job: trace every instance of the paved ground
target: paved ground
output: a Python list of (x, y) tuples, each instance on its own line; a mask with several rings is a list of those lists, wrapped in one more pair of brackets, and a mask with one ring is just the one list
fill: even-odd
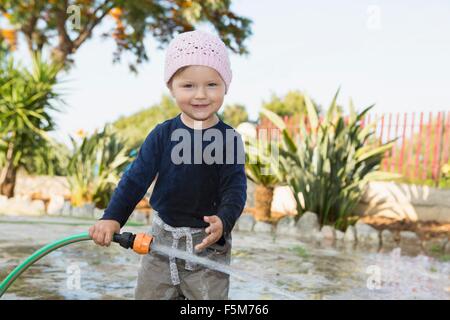
[[(450, 299), (450, 264), (422, 256), (414, 257), (400, 256), (398, 252), (384, 254), (356, 251), (350, 248), (317, 248), (290, 238), (274, 239), (271, 235), (237, 232), (233, 234), (232, 277), (230, 292), (230, 299), (413, 299), (417, 298), (432, 299)], [(115, 244), (107, 248), (98, 247), (91, 242), (85, 241), (59, 249), (38, 262), (21, 276), (3, 297), (7, 299), (133, 299), (135, 283), (140, 256)], [(0, 216), (0, 279), (4, 278), (17, 265), (41, 246), (70, 235), (87, 231), (93, 221), (58, 217), (33, 218)], [(149, 226), (125, 226), (123, 231), (146, 232)]]

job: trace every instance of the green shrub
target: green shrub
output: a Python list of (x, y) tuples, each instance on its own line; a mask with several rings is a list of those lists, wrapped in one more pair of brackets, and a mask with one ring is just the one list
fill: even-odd
[(69, 159), (68, 172), (68, 178), (71, 194), (71, 201), (73, 205), (80, 206), (86, 203), (95, 203), (96, 207), (101, 208), (105, 208), (109, 202), (113, 191), (119, 180), (122, 172), (131, 161), (129, 154), (130, 150), (126, 148), (124, 142), (116, 137), (116, 134), (110, 125), (106, 125), (101, 133), (95, 133), (89, 137), (84, 137), (80, 145), (71, 137), (73, 148), (73, 152)]
[(265, 108), (261, 112), (281, 130), (280, 153), (280, 162), (287, 184), (291, 187), (297, 202), (297, 211), (299, 216), (306, 211), (318, 213), (321, 224), (333, 224), (340, 229), (345, 229), (348, 223), (348, 218), (359, 201), (368, 182), (372, 180), (396, 179), (400, 175), (379, 171), (381, 160), (384, 153), (392, 147), (393, 141), (381, 145), (370, 143), (376, 123), (376, 121), (363, 127), (360, 120), (373, 106), (368, 107), (358, 114), (350, 102), (350, 113), (347, 124), (342, 113), (338, 108), (336, 102), (338, 90), (322, 122), (320, 122), (317, 112), (309, 97), (305, 95), (305, 102), (307, 110), (307, 117), (312, 130), (308, 133), (305, 123), (299, 122), (302, 139), (299, 135), (294, 137), (289, 133), (285, 124), (279, 116)]

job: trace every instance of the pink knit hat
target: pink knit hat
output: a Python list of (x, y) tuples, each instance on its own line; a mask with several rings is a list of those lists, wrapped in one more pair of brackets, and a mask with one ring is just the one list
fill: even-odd
[(220, 74), (226, 85), (225, 92), (227, 92), (232, 78), (232, 72), (226, 46), (218, 36), (199, 30), (185, 32), (178, 35), (171, 41), (167, 49), (166, 55), (164, 77), (167, 85), (174, 73), (181, 67), (191, 65), (201, 65), (213, 68)]

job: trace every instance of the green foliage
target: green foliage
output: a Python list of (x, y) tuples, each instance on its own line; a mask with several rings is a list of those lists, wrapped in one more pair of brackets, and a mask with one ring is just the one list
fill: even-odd
[[(131, 58), (129, 64), (130, 70), (136, 72), (139, 64), (149, 60), (145, 43), (151, 43), (146, 41), (147, 37), (155, 39), (159, 44), (160, 48), (171, 40), (173, 36), (181, 32), (194, 30), (196, 26), (202, 23), (206, 23), (214, 27), (226, 45), (234, 52), (240, 54), (248, 54), (244, 41), (251, 35), (250, 26), (252, 22), (247, 18), (239, 16), (236, 12), (231, 11), (231, 1), (227, 0), (204, 1), (200, 0), (176, 1), (155, 0), (151, 1), (133, 0), (74, 0), (60, 1), (36, 0), (32, 1), (12, 0), (1, 0), (0, 5), (0, 24), (8, 19), (2, 14), (7, 13), (9, 17), (9, 23), (14, 26), (19, 34), (25, 39), (30, 50), (39, 52), (44, 49), (49, 48), (53, 59), (63, 62), (67, 65), (71, 65), (73, 61), (71, 57), (87, 40), (91, 39), (96, 28), (104, 30), (103, 37), (112, 37), (116, 44), (116, 49), (113, 53), (113, 62), (119, 62), (123, 53), (129, 53)], [(120, 9), (116, 22), (110, 14), (113, 8)]]
[(372, 180), (398, 179), (399, 175), (379, 171), (381, 160), (385, 151), (392, 147), (393, 141), (380, 145), (368, 144), (369, 139), (374, 133), (375, 122), (364, 127), (360, 126), (360, 120), (373, 106), (368, 107), (358, 114), (354, 110), (354, 106), (350, 104), (350, 111), (349, 124), (345, 123), (342, 113), (338, 111), (337, 101), (338, 90), (324, 118), (323, 122), (319, 124), (319, 118), (316, 109), (309, 98), (305, 95), (305, 104), (309, 123), (313, 129), (309, 134), (303, 122), (299, 124), (302, 135), (302, 139), (298, 136), (294, 138), (289, 134), (284, 123), (280, 117), (269, 110), (261, 110), (282, 132), (282, 137), (280, 145), (280, 160), (286, 179), (292, 190), (297, 202), (297, 210), (300, 216), (304, 211), (310, 211), (318, 213), (321, 225), (334, 223), (337, 228), (344, 229), (347, 225), (349, 216), (360, 199), (367, 183)]
[(102, 132), (92, 134), (92, 136), (83, 138), (81, 144), (78, 144), (74, 138), (70, 137), (73, 145), (73, 152), (69, 158), (68, 171), (68, 178), (71, 194), (71, 201), (73, 205), (80, 206), (84, 204), (93, 202), (99, 208), (105, 208), (109, 202), (113, 191), (119, 180), (122, 172), (132, 160), (129, 156), (130, 150), (126, 147), (122, 140), (118, 138), (111, 125), (106, 125)]
[(305, 258), (305, 259), (309, 257), (309, 255), (306, 249), (301, 246), (297, 246), (299, 245), (289, 248), (289, 251), (292, 252), (300, 257)]
[[(446, 178), (445, 173), (445, 165), (437, 172), (440, 177), (434, 178), (434, 169), (432, 165), (433, 161), (440, 162), (442, 154), (445, 153), (445, 146), (443, 142), (446, 133), (444, 117), (439, 124), (435, 117), (428, 121), (424, 121), (421, 133), (415, 132), (410, 136), (406, 136), (404, 143), (395, 145), (395, 149), (394, 156), (388, 160), (394, 163), (399, 163), (403, 148), (412, 152), (407, 156), (413, 159), (423, 159), (428, 151), (428, 165), (421, 165), (416, 168), (414, 161), (411, 163), (404, 161), (402, 168), (402, 172), (399, 172), (400, 169), (394, 165), (394, 170), (399, 173), (405, 175), (401, 180), (401, 182), (409, 184), (424, 185), (432, 187), (445, 188), (450, 188), (450, 178)], [(441, 154), (437, 153), (436, 156), (433, 151), (438, 146)], [(408, 171), (414, 173), (410, 176), (406, 175)], [(427, 134), (430, 138), (425, 138)]]
[[(58, 69), (57, 65), (45, 63), (38, 54), (34, 56), (32, 70), (29, 71), (14, 63), (12, 57), (6, 58), (3, 52), (0, 56), (0, 166), (4, 166), (10, 162), (14, 168), (24, 167), (28, 173), (55, 174), (62, 173), (64, 164), (63, 155), (65, 151), (63, 147), (55, 142), (47, 133), (55, 129), (55, 124), (50, 113), (59, 111), (57, 104), (63, 102), (60, 97), (61, 93), (56, 90)], [(8, 148), (10, 152), (7, 158)]]
[(32, 156), (26, 157), (25, 161), (24, 166), (27, 172), (36, 175), (48, 175), (65, 176), (67, 172), (68, 159), (70, 154), (70, 150), (64, 143), (60, 143), (54, 140), (51, 144), (45, 143), (43, 148), (36, 149), (38, 152)]
[(442, 175), (442, 179), (445, 184), (446, 185), (450, 186), (450, 161), (442, 167), (441, 171)]
[(149, 108), (136, 113), (130, 116), (122, 117), (112, 124), (116, 130), (119, 137), (125, 140), (128, 147), (134, 149), (138, 148), (141, 145), (148, 134), (157, 124), (171, 118), (175, 117), (181, 111), (171, 97), (167, 95), (163, 95), (160, 103), (156, 104)]
[(234, 128), (236, 128), (240, 123), (248, 121), (248, 114), (244, 105), (239, 104), (235, 104), (233, 105), (229, 105), (225, 106), (223, 112), (219, 115), (222, 120)]
[(48, 111), (59, 111), (55, 103), (62, 102), (59, 93), (55, 91), (57, 70), (56, 65), (45, 63), (37, 54), (33, 59), (33, 66), (31, 72), (19, 66), (16, 66), (12, 58), (5, 60), (1, 59), (0, 74), (0, 121), (2, 133), (12, 133), (33, 132), (45, 138), (49, 136), (45, 133), (52, 130), (56, 127)]
[[(301, 114), (305, 114), (306, 112), (305, 95), (296, 89), (295, 91), (290, 91), (283, 97), (278, 97), (277, 95), (273, 94), (268, 102), (263, 102), (262, 107), (275, 113), (280, 116), (291, 116)], [(317, 113), (320, 113), (320, 108), (317, 104), (313, 103)]]
[[(27, 173), (33, 175), (48, 175), (65, 176), (67, 172), (68, 157), (70, 153), (69, 149), (65, 144), (57, 142), (52, 138), (50, 142), (34, 134), (32, 139), (29, 139), (25, 142), (20, 144), (21, 152), (21, 156), (18, 167), (24, 168)], [(7, 148), (0, 140), (0, 167), (4, 167), (6, 163), (6, 154)]]
[(246, 136), (242, 136), (246, 152), (246, 158), (245, 169), (247, 178), (256, 184), (271, 188), (273, 188), (282, 182), (284, 177), (279, 164), (277, 156), (278, 147), (276, 142), (269, 141), (262, 139), (257, 139)]
[(425, 179), (419, 178), (408, 178), (404, 176), (403, 177), (397, 180), (395, 180), (399, 183), (412, 184), (416, 185), (432, 187), (433, 188), (437, 187), (441, 189), (450, 189), (450, 180), (442, 179), (440, 179), (438, 185), (437, 185), (435, 180), (430, 178), (423, 180)]

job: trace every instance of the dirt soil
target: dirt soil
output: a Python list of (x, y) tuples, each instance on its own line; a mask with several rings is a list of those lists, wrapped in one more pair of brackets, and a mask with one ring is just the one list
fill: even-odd
[(426, 221), (416, 222), (405, 220), (399, 220), (385, 217), (373, 216), (368, 216), (361, 218), (362, 221), (372, 226), (378, 230), (382, 230), (387, 229), (395, 233), (402, 231), (412, 231), (416, 233), (421, 240), (426, 240), (434, 238), (443, 238), (445, 237), (450, 238), (450, 223), (443, 223), (435, 221)]

